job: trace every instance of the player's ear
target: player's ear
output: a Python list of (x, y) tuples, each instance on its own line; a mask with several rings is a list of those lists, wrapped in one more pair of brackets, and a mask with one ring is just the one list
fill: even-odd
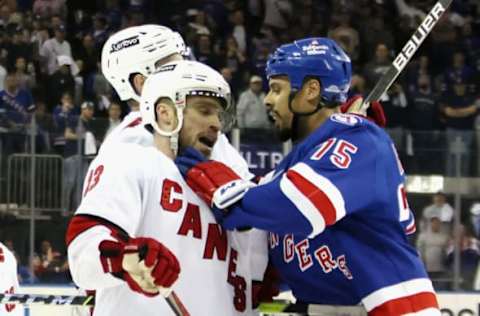
[(141, 94), (146, 77), (139, 73), (137, 73), (130, 76), (130, 83), (132, 84), (135, 91), (138, 95), (142, 95)]
[(310, 101), (313, 103), (318, 99), (320, 98), (321, 89), (319, 80), (312, 78), (313, 79), (308, 79), (305, 83), (303, 87), (305, 90), (305, 95), (308, 101)]
[(167, 131), (173, 131), (177, 125), (178, 122), (173, 102), (167, 98), (162, 98), (157, 101), (155, 107), (157, 122), (161, 129)]

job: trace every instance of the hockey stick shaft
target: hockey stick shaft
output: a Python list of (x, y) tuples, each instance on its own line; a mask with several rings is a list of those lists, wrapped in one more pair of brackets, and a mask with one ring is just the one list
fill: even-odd
[(0, 293), (0, 304), (15, 304), (30, 305), (34, 304), (53, 305), (64, 305), (87, 306), (94, 306), (94, 296), (66, 295), (25, 294), (8, 294)]
[(439, 0), (430, 11), (428, 14), (396, 57), (387, 71), (378, 81), (373, 89), (364, 101), (364, 104), (379, 100), (383, 94), (387, 91), (408, 63), (420, 46), (444, 13), (449, 7), (453, 0)]
[[(0, 293), (0, 304), (10, 304), (33, 305), (37, 304), (46, 305), (56, 305), (63, 306), (67, 305), (72, 306), (85, 306), (89, 307), (95, 304), (94, 296), (68, 295), (23, 294), (8, 294)], [(176, 293), (173, 290), (165, 299), (170, 307), (177, 316), (188, 316), (190, 315), (183, 304), (178, 297)]]

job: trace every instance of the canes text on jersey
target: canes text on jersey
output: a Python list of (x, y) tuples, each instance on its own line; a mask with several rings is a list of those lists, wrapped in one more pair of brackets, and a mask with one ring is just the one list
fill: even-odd
[[(213, 259), (215, 252), (217, 260), (224, 261), (227, 259), (228, 242), (226, 231), (217, 223), (209, 223), (203, 255), (203, 259), (209, 260)], [(230, 248), (227, 282), (233, 286), (234, 290), (234, 296), (233, 303), (237, 311), (244, 311), (246, 307), (246, 288), (247, 284), (244, 278), (236, 273), (238, 253), (235, 249)], [(190, 234), (193, 238), (202, 239), (202, 228), (200, 212), (200, 207), (188, 201), (183, 219), (177, 233), (178, 235), (187, 236)], [(164, 210), (170, 212), (177, 212), (182, 209), (184, 201), (180, 198), (174, 198), (173, 193), (178, 195), (183, 193), (182, 185), (170, 179), (164, 179), (162, 187), (162, 191), (160, 203)]]

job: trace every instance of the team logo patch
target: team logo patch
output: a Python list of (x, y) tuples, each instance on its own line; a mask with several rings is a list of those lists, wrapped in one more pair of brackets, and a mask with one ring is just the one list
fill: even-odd
[(334, 121), (335, 122), (350, 126), (354, 126), (361, 122), (359, 117), (349, 114), (337, 113), (330, 116), (330, 120)]
[(110, 53), (117, 52), (121, 50), (132, 46), (137, 45), (140, 43), (139, 37), (140, 36), (136, 35), (135, 36), (127, 38), (112, 44)]

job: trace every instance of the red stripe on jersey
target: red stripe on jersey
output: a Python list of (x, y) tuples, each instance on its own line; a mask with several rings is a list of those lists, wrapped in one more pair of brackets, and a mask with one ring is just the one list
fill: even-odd
[(140, 124), (141, 124), (142, 120), (142, 119), (143, 118), (139, 117), (137, 118), (127, 125), (126, 128), (129, 128), (134, 127)]
[(416, 225), (414, 224), (411, 226), (406, 228), (405, 233), (406, 235), (410, 235), (416, 232)]
[(434, 308), (438, 309), (438, 303), (435, 294), (430, 292), (423, 292), (409, 296), (391, 300), (386, 302), (381, 305), (376, 307), (367, 314), (370, 316), (382, 316), (386, 315), (393, 316), (401, 315), (418, 312), (430, 308)]
[(326, 226), (334, 224), (336, 221), (336, 210), (333, 204), (328, 197), (323, 191), (297, 172), (293, 170), (288, 170), (286, 176), (295, 186), (302, 194), (308, 198), (320, 213), (324, 219)]
[(75, 215), (71, 220), (67, 229), (66, 235), (65, 239), (67, 246), (79, 235), (85, 231), (95, 226), (101, 225), (106, 227), (110, 229), (111, 235), (118, 239), (123, 239), (128, 238), (128, 235), (119, 227), (112, 223), (108, 222), (108, 221), (98, 217), (87, 215)]

